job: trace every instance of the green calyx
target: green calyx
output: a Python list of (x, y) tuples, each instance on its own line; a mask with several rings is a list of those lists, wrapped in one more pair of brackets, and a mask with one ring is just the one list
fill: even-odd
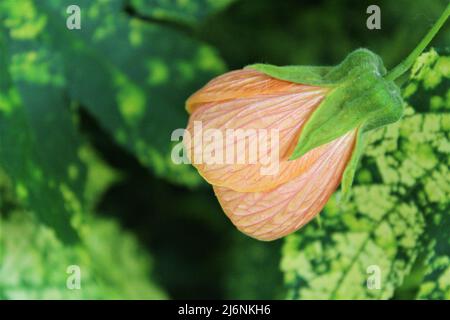
[(400, 90), (394, 81), (408, 70), (445, 23), (450, 15), (450, 2), (433, 26), (407, 58), (388, 73), (387, 72), (380, 57), (368, 49), (358, 49), (349, 54), (342, 63), (334, 67), (314, 66), (287, 66), (281, 67), (264, 64), (255, 64), (246, 67), (263, 73), (278, 79), (306, 85), (325, 87), (330, 89), (323, 100), (310, 117), (302, 129), (297, 145), (289, 160), (297, 159), (312, 149), (332, 141), (352, 130), (356, 130), (356, 140), (351, 158), (343, 174), (342, 181), (342, 188), (344, 196), (348, 196), (348, 192), (352, 183), (356, 168), (364, 148), (365, 135), (369, 131), (397, 121), (402, 117), (404, 103), (401, 96)]
[(403, 103), (400, 91), (393, 81), (385, 80), (386, 70), (383, 65), (381, 58), (369, 50), (363, 49), (358, 49), (348, 55), (342, 63), (334, 67), (287, 66), (281, 67), (259, 64), (252, 65), (247, 67), (267, 74), (275, 78), (292, 82), (315, 86), (328, 87), (329, 91), (323, 100), (313, 113), (303, 128), (296, 147), (290, 158), (292, 160), (297, 159), (314, 148), (332, 141), (350, 131), (361, 127), (366, 131), (394, 122), (400, 119), (403, 113)]
[(386, 70), (380, 57), (369, 50), (365, 49), (357, 49), (348, 55), (341, 64), (334, 67), (328, 66), (277, 66), (266, 64), (255, 64), (247, 66), (246, 68), (254, 69), (278, 79), (298, 83), (317, 86), (333, 87), (340, 83), (342, 79), (348, 77), (350, 72), (354, 73), (359, 72), (354, 69), (363, 70), (363, 69), (374, 70), (386, 75)]
[(393, 81), (384, 79), (387, 72), (380, 57), (367, 49), (358, 49), (349, 54), (342, 63), (334, 67), (288, 66), (282, 67), (260, 64), (251, 65), (247, 67), (264, 73), (278, 79), (302, 84), (329, 88), (329, 91), (303, 127), (297, 145), (289, 159), (293, 160), (299, 158), (312, 149), (332, 141), (353, 130), (357, 130), (357, 138), (352, 157), (344, 173), (342, 187), (344, 191), (348, 191), (353, 179), (354, 173), (363, 148), (364, 135), (368, 131), (397, 121), (402, 117), (404, 105), (399, 88)]

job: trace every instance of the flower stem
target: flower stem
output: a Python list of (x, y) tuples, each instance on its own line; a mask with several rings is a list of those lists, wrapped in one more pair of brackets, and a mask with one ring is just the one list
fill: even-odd
[(385, 78), (392, 81), (396, 79), (410, 69), (413, 64), (417, 58), (423, 51), (431, 41), (444, 24), (450, 14), (450, 2), (442, 14), (429, 31), (416, 47), (409, 55), (409, 56), (394, 68), (387, 74)]

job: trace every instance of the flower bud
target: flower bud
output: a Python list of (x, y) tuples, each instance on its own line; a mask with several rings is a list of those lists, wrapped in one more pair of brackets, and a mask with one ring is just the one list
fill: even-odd
[(351, 132), (326, 145), (323, 154), (302, 173), (288, 182), (269, 190), (261, 192), (238, 192), (228, 188), (213, 186), (216, 195), (224, 211), (237, 228), (244, 233), (259, 240), (273, 240), (287, 235), (303, 226), (319, 213), (340, 182), (344, 170), (349, 160), (354, 144), (355, 132)]
[(280, 67), (259, 64), (227, 73), (212, 80), (187, 100), (186, 107), (190, 116), (184, 140), (188, 156), (201, 175), (211, 184), (224, 211), (237, 228), (248, 235), (261, 240), (272, 240), (286, 235), (300, 228), (318, 214), (343, 178), (343, 190), (347, 192), (353, 177), (367, 131), (398, 120), (402, 116), (403, 106), (398, 88), (393, 82), (383, 79), (386, 72), (379, 57), (367, 50), (359, 49), (352, 53), (337, 67), (318, 67), (302, 66)]
[[(327, 90), (319, 87), (296, 84), (276, 79), (252, 70), (240, 70), (228, 73), (215, 79), (188, 99), (186, 108), (192, 112), (187, 128), (192, 142), (187, 146), (189, 158), (201, 175), (211, 184), (230, 188), (237, 191), (248, 192), (263, 191), (277, 186), (299, 175), (322, 153), (321, 149), (315, 150), (298, 161), (287, 161), (296, 145), (301, 129), (310, 115), (323, 99)], [(218, 139), (206, 139), (208, 129), (219, 130), (223, 139), (220, 146), (222, 156), (209, 161), (211, 157), (208, 151), (213, 149)], [(265, 133), (267, 140), (271, 137), (271, 130), (277, 130), (280, 134), (272, 141), (267, 141), (266, 153), (259, 152), (263, 146), (258, 140), (261, 132)], [(272, 172), (263, 173), (270, 165), (276, 166)], [(202, 129), (195, 132), (195, 123)], [(245, 157), (244, 161), (238, 161), (241, 154)], [(271, 158), (266, 161), (263, 157)]]

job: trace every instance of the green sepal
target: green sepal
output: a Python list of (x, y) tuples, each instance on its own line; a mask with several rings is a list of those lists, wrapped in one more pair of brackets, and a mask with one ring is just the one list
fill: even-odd
[(343, 83), (331, 91), (313, 113), (306, 123), (303, 128), (295, 149), (290, 158), (292, 160), (300, 157), (309, 151), (317, 147), (332, 141), (340, 137), (350, 131), (363, 125), (365, 131), (373, 129), (399, 120), (403, 112), (403, 104), (399, 89), (393, 82), (385, 80), (374, 73), (368, 73)]
[(277, 66), (266, 64), (252, 64), (244, 68), (247, 69), (254, 69), (263, 73), (271, 76), (278, 79), (296, 83), (299, 83), (319, 86), (329, 86), (335, 84), (326, 77), (333, 68), (334, 67), (320, 66)]
[(290, 158), (292, 160), (297, 159), (312, 149), (332, 141), (350, 131), (361, 126), (363, 131), (369, 130), (395, 122), (400, 119), (403, 113), (403, 102), (400, 91), (394, 82), (384, 79), (386, 72), (380, 57), (367, 49), (358, 49), (348, 55), (341, 64), (334, 67), (290, 66), (282, 67), (260, 64), (251, 65), (247, 67), (264, 73), (278, 79), (309, 85), (326, 87), (330, 89), (326, 96), (305, 124), (300, 135), (297, 145)]
[(367, 131), (362, 127), (357, 129), (357, 134), (356, 138), (355, 143), (351, 157), (345, 169), (342, 177), (341, 186), (341, 196), (343, 201), (348, 200), (353, 182), (356, 170), (360, 160), (365, 148)]
[(360, 73), (360, 70), (375, 70), (383, 75), (387, 74), (380, 57), (369, 50), (365, 49), (357, 49), (348, 55), (343, 62), (336, 66), (277, 66), (266, 64), (254, 64), (246, 66), (246, 68), (256, 70), (278, 79), (296, 83), (320, 86), (333, 86), (337, 85), (350, 76), (356, 73)]

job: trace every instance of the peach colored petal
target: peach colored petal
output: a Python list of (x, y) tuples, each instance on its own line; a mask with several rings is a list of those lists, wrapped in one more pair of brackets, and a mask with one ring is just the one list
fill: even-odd
[(258, 96), (283, 94), (284, 93), (300, 92), (304, 90), (308, 90), (311, 87), (276, 79), (257, 71), (249, 69), (242, 69), (229, 72), (215, 78), (208, 83), (202, 88), (187, 99), (186, 104), (186, 110), (191, 113), (201, 106), (208, 104), (226, 101), (239, 98), (246, 98)]
[[(293, 161), (287, 161), (297, 142), (302, 126), (324, 97), (326, 89), (315, 87), (301, 86), (302, 90), (298, 92), (242, 98), (198, 107), (190, 117), (187, 129), (191, 138), (191, 144), (187, 143), (187, 151), (192, 163), (209, 183), (243, 192), (268, 190), (292, 179), (310, 167), (323, 152), (324, 148), (318, 148), (310, 152), (299, 160)], [(203, 139), (201, 147), (197, 147), (201, 137), (208, 129), (218, 129), (222, 133), (222, 137), (226, 137), (227, 129), (241, 129), (245, 130), (254, 129), (256, 134), (260, 128), (265, 130), (270, 139), (272, 129), (279, 130), (279, 143), (278, 170), (273, 174), (262, 174), (261, 169), (269, 167), (269, 163), (264, 162), (264, 155), (272, 155), (271, 140), (268, 140), (268, 148), (266, 153), (260, 154), (256, 148), (262, 145), (258, 140), (257, 134), (242, 139), (225, 140), (223, 144), (222, 163), (206, 163), (206, 151), (214, 147), (214, 140)], [(246, 161), (242, 164), (237, 164), (238, 141), (245, 145), (244, 153)], [(194, 125), (196, 121), (201, 122), (203, 131), (195, 132)], [(234, 156), (234, 162), (226, 162), (226, 157), (231, 152)], [(250, 151), (254, 157), (251, 164)]]
[(299, 229), (319, 213), (340, 182), (342, 175), (353, 149), (356, 134), (355, 130), (327, 144), (325, 152), (309, 169), (294, 179), (268, 192), (245, 193), (218, 186), (214, 186), (215, 193), (224, 211), (239, 230), (256, 239), (269, 241), (282, 237)]

